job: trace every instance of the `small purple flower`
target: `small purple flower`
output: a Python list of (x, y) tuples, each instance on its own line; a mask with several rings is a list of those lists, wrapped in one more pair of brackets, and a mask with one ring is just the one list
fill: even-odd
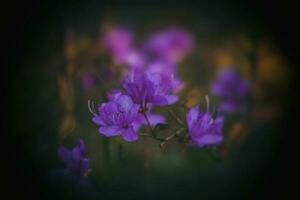
[(150, 36), (148, 40), (147, 40), (143, 49), (150, 57), (152, 59), (164, 59), (176, 62), (179, 61), (192, 49), (193, 45), (193, 41), (191, 36), (184, 30), (180, 28), (169, 28), (162, 31), (158, 32), (157, 32)]
[(132, 46), (134, 38), (133, 39), (133, 34), (128, 30), (122, 27), (118, 27), (110, 29), (104, 32), (103, 41), (105, 46), (109, 52), (112, 56), (115, 62), (119, 64), (124, 62), (125, 59), (129, 51), (131, 51)]
[(138, 74), (133, 74), (125, 79), (123, 83), (123, 86), (128, 94), (136, 104), (140, 105), (143, 112), (147, 111), (151, 105), (160, 105), (158, 106), (169, 105), (175, 103), (178, 99), (177, 95), (172, 95), (172, 88), (170, 84), (161, 84), (162, 80), (160, 75), (156, 73), (142, 73)]
[(80, 139), (77, 145), (71, 150), (69, 150), (62, 146), (58, 149), (58, 154), (60, 158), (65, 164), (66, 167), (65, 172), (70, 175), (73, 175), (82, 176), (86, 174), (90, 168), (89, 167), (89, 161), (86, 157), (85, 159), (86, 148), (85, 150), (85, 145), (82, 139)]
[(221, 99), (221, 103), (219, 109), (224, 112), (232, 112), (237, 111), (241, 109), (250, 90), (250, 85), (248, 81), (242, 79), (234, 69), (227, 69), (219, 71), (217, 80), (211, 85), (211, 92), (215, 95), (220, 97)]
[(129, 142), (137, 141), (138, 137), (137, 132), (139, 125), (135, 123), (138, 113), (139, 109), (139, 105), (134, 104), (130, 96), (115, 92), (112, 96), (112, 100), (106, 103), (103, 103), (99, 108), (99, 116), (94, 113), (93, 122), (100, 126), (99, 132), (105, 136), (109, 137), (121, 135), (123, 139)]
[(199, 110), (199, 106), (198, 106), (191, 108), (186, 115), (186, 119), (188, 128), (188, 133), (191, 139), (191, 145), (195, 147), (201, 147), (215, 145), (220, 144), (223, 140), (222, 128), (223, 126), (223, 117), (218, 117), (214, 119), (213, 120), (212, 114), (208, 112), (200, 112)]

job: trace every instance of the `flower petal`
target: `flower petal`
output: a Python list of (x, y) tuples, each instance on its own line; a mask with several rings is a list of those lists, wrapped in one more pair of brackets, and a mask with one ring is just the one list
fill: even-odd
[(106, 125), (105, 123), (100, 116), (96, 116), (92, 118), (92, 120), (95, 124), (103, 126)]
[[(159, 123), (164, 123), (165, 121), (165, 120), (164, 116), (157, 114), (152, 114), (148, 113), (147, 116), (149, 120), (151, 125), (154, 126)], [(144, 123), (146, 124), (146, 122), (144, 119)]]
[(90, 161), (86, 158), (84, 158), (81, 163), (81, 173), (83, 174), (88, 171), (90, 167), (89, 162)]
[(131, 126), (130, 128), (124, 129), (122, 129), (122, 135), (123, 139), (129, 142), (132, 142), (137, 140), (138, 139), (138, 135), (137, 134)]
[(71, 155), (72, 157), (71, 151), (62, 146), (60, 148), (59, 146), (58, 153), (59, 156), (63, 161), (67, 162), (71, 160)]
[(168, 106), (169, 105), (176, 103), (178, 101), (178, 97), (175, 95), (168, 95), (164, 98), (166, 98), (168, 102)]
[(82, 159), (83, 155), (82, 151), (81, 150), (77, 145), (72, 151), (72, 159), (76, 161), (78, 161)]
[(191, 108), (186, 115), (186, 119), (189, 130), (191, 131), (192, 129), (193, 124), (197, 121), (199, 114), (199, 106), (194, 106), (196, 107)]
[(126, 113), (129, 112), (133, 104), (133, 102), (130, 96), (126, 95), (121, 95), (115, 100), (118, 105), (119, 105), (119, 109), (124, 112)]
[(222, 134), (222, 130), (224, 121), (224, 118), (222, 117), (217, 117), (214, 121), (211, 127), (212, 129), (212, 133), (215, 134)]
[(158, 96), (154, 96), (152, 102), (153, 104), (162, 106), (167, 105), (168, 105), (168, 101), (164, 96), (160, 96), (156, 95)]
[(79, 139), (77, 146), (79, 148), (80, 152), (85, 153), (85, 145), (83, 140), (81, 139)]
[(105, 127), (100, 127), (99, 130), (100, 133), (108, 137), (120, 135), (120, 133), (121, 129), (117, 126), (103, 126)]
[(126, 115), (126, 119), (128, 123), (132, 123), (131, 122), (136, 120), (140, 106), (136, 104), (134, 104)]
[(194, 142), (196, 143), (193, 143), (197, 146), (202, 147), (208, 145), (214, 145), (218, 144), (223, 141), (223, 136), (219, 134), (206, 134), (199, 137), (195, 138)]

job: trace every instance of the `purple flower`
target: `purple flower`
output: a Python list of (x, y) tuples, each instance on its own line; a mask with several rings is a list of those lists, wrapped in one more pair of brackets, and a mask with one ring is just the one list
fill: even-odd
[(136, 104), (140, 105), (143, 112), (147, 111), (151, 105), (160, 105), (160, 106), (173, 104), (178, 100), (178, 96), (172, 95), (172, 88), (170, 84), (161, 84), (162, 80), (160, 75), (156, 73), (136, 73), (126, 78), (123, 83), (123, 86), (128, 94)]
[[(147, 116), (149, 120), (150, 124), (154, 126), (159, 123), (163, 123), (165, 122), (165, 118), (161, 115), (157, 114), (152, 114), (151, 112), (152, 106), (148, 106), (148, 111)], [(147, 123), (144, 117), (141, 113), (138, 113), (138, 114), (133, 123), (137, 128), (138, 129), (140, 125), (145, 124), (143, 125), (147, 125)], [(119, 90), (113, 90), (108, 93), (108, 99), (112, 101), (116, 100), (118, 98), (122, 95), (125, 95)]]
[(156, 73), (160, 75), (161, 77), (161, 84), (166, 85), (170, 85), (173, 91), (176, 92), (180, 91), (184, 86), (184, 85), (181, 80), (178, 79), (176, 75), (176, 73), (177, 67), (175, 63), (168, 61), (164, 60), (158, 60), (160, 61), (156, 61), (149, 64), (147, 69), (146, 71), (150, 73)]
[(150, 36), (148, 40), (146, 42), (143, 49), (144, 49), (145, 53), (149, 55), (151, 59), (164, 59), (177, 62), (178, 61), (179, 61), (192, 49), (193, 45), (193, 41), (191, 37), (187, 32), (182, 29), (178, 28), (169, 28), (162, 31), (158, 32), (157, 32)]
[(199, 110), (199, 106), (198, 106), (191, 108), (186, 115), (186, 119), (188, 128), (188, 133), (191, 139), (191, 145), (195, 147), (201, 147), (213, 145), (217, 145), (223, 141), (222, 126), (223, 128), (223, 117), (218, 117), (214, 119), (213, 118), (211, 113), (207, 112), (200, 112)]
[(221, 103), (219, 109), (224, 112), (232, 112), (237, 111), (241, 109), (250, 90), (250, 85), (248, 81), (242, 79), (234, 69), (227, 69), (219, 71), (217, 80), (211, 85), (211, 92), (217, 96), (221, 97)]
[(89, 168), (89, 160), (86, 158), (85, 157), (86, 150), (85, 149), (85, 145), (82, 139), (80, 139), (77, 145), (71, 150), (69, 150), (62, 146), (58, 149), (58, 154), (60, 158), (65, 164), (66, 167), (65, 172), (70, 175), (75, 175), (82, 176), (86, 174), (88, 172)]
[(139, 127), (139, 125), (135, 123), (138, 113), (139, 109), (139, 105), (134, 104), (130, 96), (119, 93), (112, 94), (112, 100), (106, 103), (103, 103), (99, 108), (99, 115), (94, 114), (92, 121), (98, 125), (100, 125), (99, 132), (105, 136), (109, 137), (121, 135), (123, 139), (130, 142), (135, 141), (138, 139), (137, 131)]
[(105, 46), (109, 52), (112, 56), (115, 62), (119, 64), (124, 62), (129, 51), (131, 51), (132, 46), (133, 42), (133, 35), (131, 32), (124, 28), (120, 27), (116, 27), (104, 32), (103, 41)]

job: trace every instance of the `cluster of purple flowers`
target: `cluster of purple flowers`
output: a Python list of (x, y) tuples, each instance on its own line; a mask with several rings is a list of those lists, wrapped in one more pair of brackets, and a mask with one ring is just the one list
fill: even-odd
[(149, 36), (149, 38), (142, 44), (140, 48), (134, 48), (134, 36), (130, 31), (122, 27), (115, 27), (104, 32), (103, 39), (103, 44), (115, 63), (126, 67), (122, 69), (124, 77), (125, 77), (129, 74), (140, 72), (157, 73), (162, 77), (163, 81), (170, 82), (174, 91), (177, 91), (183, 88), (183, 83), (178, 79), (177, 72), (177, 64), (190, 52), (193, 47), (193, 40), (189, 33), (180, 28), (168, 28), (155, 33)]
[[(114, 28), (104, 33), (104, 45), (116, 64), (122, 64), (127, 66), (127, 70), (125, 74), (124, 78), (121, 82), (124, 90), (120, 91), (116, 90), (109, 92), (108, 97), (109, 101), (100, 105), (97, 112), (90, 108), (93, 115), (92, 121), (96, 124), (100, 126), (99, 133), (108, 137), (116, 136), (120, 135), (125, 141), (132, 142), (137, 140), (139, 135), (138, 133), (139, 129), (142, 125), (155, 126), (156, 124), (165, 122), (165, 118), (160, 115), (152, 114), (151, 111), (154, 106), (164, 106), (176, 103), (178, 99), (176, 92), (183, 88), (183, 84), (178, 78), (176, 73), (178, 63), (183, 59), (186, 54), (190, 52), (193, 46), (193, 41), (191, 36), (185, 30), (178, 28), (170, 28), (155, 33), (149, 37), (139, 50), (133, 47), (133, 34), (126, 29), (122, 28)], [(202, 113), (196, 107), (190, 109), (186, 116), (187, 122), (186, 130), (189, 136), (191, 145), (196, 147), (200, 147), (217, 144), (221, 143), (223, 138), (222, 134), (223, 118), (219, 117), (213, 119), (212, 114), (208, 112)]]
[[(133, 142), (138, 140), (140, 128), (144, 125), (148, 125), (152, 134), (146, 134), (162, 142), (161, 145), (172, 138), (179, 137), (182, 129), (184, 132), (184, 137), (190, 146), (199, 148), (217, 145), (223, 142), (223, 126), (224, 120), (222, 116), (215, 116), (209, 110), (209, 100), (206, 96), (207, 104), (207, 108), (206, 112), (200, 111), (199, 106), (191, 107), (186, 114), (186, 125), (182, 121), (178, 121), (181, 126), (176, 133), (163, 139), (156, 136), (154, 127), (166, 121), (164, 116), (151, 113), (154, 106), (165, 106), (175, 104), (178, 100), (177, 92), (183, 88), (184, 84), (178, 79), (177, 72), (178, 63), (190, 52), (193, 47), (193, 39), (185, 30), (178, 28), (170, 28), (155, 33), (148, 38), (141, 48), (134, 48), (134, 35), (127, 29), (120, 27), (116, 27), (105, 31), (103, 37), (103, 43), (112, 60), (115, 64), (120, 66), (120, 70), (124, 69), (121, 82), (123, 90), (112, 90), (107, 93), (107, 102), (100, 104), (97, 111), (88, 102), (90, 111), (93, 115), (92, 120), (95, 124), (99, 126), (99, 133), (107, 137), (121, 136), (126, 142)], [(217, 80), (211, 84), (211, 92), (222, 99), (218, 109), (224, 112), (232, 112), (241, 110), (244, 101), (249, 92), (250, 88), (249, 83), (241, 78), (235, 70), (220, 70)], [(89, 161), (85, 156), (85, 146), (83, 140), (80, 139), (78, 143), (73, 149), (69, 150), (62, 146), (58, 150), (58, 155), (65, 165), (64, 173), (69, 176), (83, 177), (90, 171)], [(93, 88), (96, 82), (95, 78), (90, 74), (86, 74), (82, 77), (85, 88)]]

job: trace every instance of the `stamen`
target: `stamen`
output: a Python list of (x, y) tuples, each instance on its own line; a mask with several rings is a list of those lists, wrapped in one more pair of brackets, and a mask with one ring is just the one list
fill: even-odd
[(207, 106), (207, 112), (209, 112), (210, 108), (210, 104), (208, 95), (206, 95), (205, 98)]
[(95, 109), (94, 102), (90, 100), (88, 100), (88, 108), (90, 112), (91, 113), (95, 116), (98, 116), (95, 111)]

